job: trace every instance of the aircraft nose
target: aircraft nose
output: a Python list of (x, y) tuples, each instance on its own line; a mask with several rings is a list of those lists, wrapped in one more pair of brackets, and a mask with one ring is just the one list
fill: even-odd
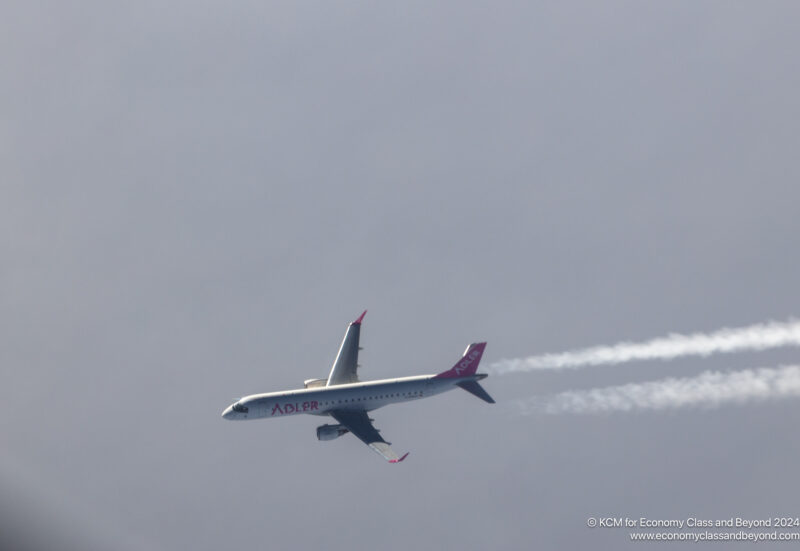
[(233, 406), (229, 406), (223, 411), (222, 416), (223, 418), (229, 420), (233, 418), (234, 417), (234, 413), (232, 407)]

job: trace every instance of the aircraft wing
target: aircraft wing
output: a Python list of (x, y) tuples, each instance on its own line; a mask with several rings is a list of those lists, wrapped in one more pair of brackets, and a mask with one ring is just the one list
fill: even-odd
[(332, 368), (327, 382), (327, 386), (360, 382), (357, 375), (360, 327), (366, 312), (365, 310), (358, 319), (351, 323), (349, 325)]
[(397, 463), (404, 460), (408, 453), (400, 456), (391, 448), (389, 443), (384, 440), (373, 426), (365, 410), (337, 410), (330, 413), (332, 417), (356, 436), (376, 452), (382, 456), (391, 463)]

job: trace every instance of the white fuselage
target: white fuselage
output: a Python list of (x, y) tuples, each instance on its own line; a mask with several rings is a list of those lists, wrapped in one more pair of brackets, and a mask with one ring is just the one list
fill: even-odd
[(454, 378), (439, 378), (435, 375), (424, 375), (329, 386), (325, 386), (251, 395), (244, 397), (237, 402), (238, 410), (231, 406), (222, 414), (226, 419), (241, 420), (281, 417), (298, 414), (327, 415), (334, 410), (363, 410), (370, 411), (391, 404), (415, 400), (435, 395), (453, 389), (457, 383), (482, 378), (476, 375)]

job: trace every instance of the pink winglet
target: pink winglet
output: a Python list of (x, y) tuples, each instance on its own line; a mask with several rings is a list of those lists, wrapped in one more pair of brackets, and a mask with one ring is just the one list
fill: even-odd
[(403, 456), (398, 459), (394, 459), (389, 461), (391, 463), (398, 463), (403, 461), (409, 454), (409, 452), (406, 452)]
[(367, 310), (366, 310), (350, 325), (360, 325), (363, 319), (367, 312)]

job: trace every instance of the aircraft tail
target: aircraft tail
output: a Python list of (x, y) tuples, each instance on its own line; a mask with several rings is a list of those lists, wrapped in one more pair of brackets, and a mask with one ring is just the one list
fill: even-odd
[[(468, 346), (460, 360), (449, 370), (438, 374), (435, 378), (458, 378), (471, 376), (475, 375), (486, 345), (485, 341), (481, 343), (474, 343)], [(494, 399), (490, 396), (476, 380), (466, 380), (455, 383), (456, 385), (479, 398), (489, 403), (495, 403)], [(485, 378), (487, 374), (477, 374), (477, 380)]]
[(454, 378), (474, 375), (476, 372), (483, 353), (486, 346), (486, 342), (474, 343), (468, 346), (460, 360), (449, 370), (438, 374), (435, 378)]

